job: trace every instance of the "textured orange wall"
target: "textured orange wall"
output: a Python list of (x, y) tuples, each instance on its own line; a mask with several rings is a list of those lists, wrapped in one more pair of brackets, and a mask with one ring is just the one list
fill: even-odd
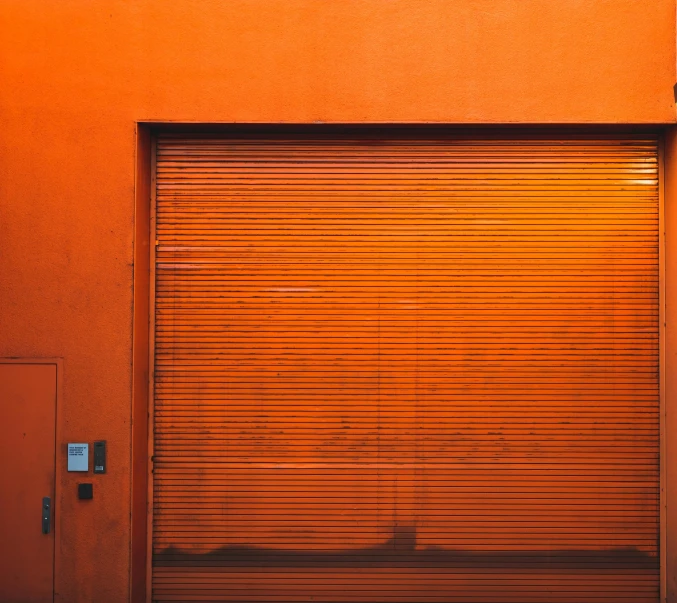
[(76, 500), (76, 478), (64, 472), (57, 503), (61, 537), (57, 554), (57, 599), (65, 602), (122, 601), (129, 595), (130, 453), (135, 121), (221, 122), (674, 123), (673, 85), (675, 81), (675, 0), (641, 0), (271, 0), (135, 0), (5, 0), (0, 11), (0, 356), (56, 356), (65, 358), (63, 401), (59, 416), (63, 437), (57, 461), (64, 464), (63, 442), (108, 439), (110, 470), (106, 476), (93, 476), (96, 498), (87, 505)]

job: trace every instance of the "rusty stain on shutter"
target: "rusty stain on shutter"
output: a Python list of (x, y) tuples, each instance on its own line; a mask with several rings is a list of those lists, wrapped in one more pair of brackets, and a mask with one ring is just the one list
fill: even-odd
[(287, 138), (163, 135), (157, 143), (157, 235), (155, 325), (153, 599), (157, 601), (618, 602), (658, 601), (659, 578), (658, 207), (657, 142), (652, 136), (524, 135), (516, 138), (451, 136), (424, 138), (380, 134)]

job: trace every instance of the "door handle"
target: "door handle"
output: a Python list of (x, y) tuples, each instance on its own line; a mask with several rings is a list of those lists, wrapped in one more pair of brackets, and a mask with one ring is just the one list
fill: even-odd
[(44, 497), (42, 503), (42, 534), (49, 534), (51, 526), (51, 501), (50, 497)]

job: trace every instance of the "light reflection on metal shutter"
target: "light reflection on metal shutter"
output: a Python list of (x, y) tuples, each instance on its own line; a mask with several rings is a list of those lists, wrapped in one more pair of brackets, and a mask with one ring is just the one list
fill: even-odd
[(657, 601), (659, 577), (658, 202), (656, 139), (630, 136), (413, 137), (382, 134), (324, 139), (165, 135), (157, 143), (153, 599), (159, 601), (363, 601), (526, 602)]

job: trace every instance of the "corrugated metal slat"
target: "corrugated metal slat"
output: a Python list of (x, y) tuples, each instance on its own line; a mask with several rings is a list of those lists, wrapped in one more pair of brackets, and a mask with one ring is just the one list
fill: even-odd
[(240, 138), (223, 136), (162, 135), (157, 143), (155, 332), (153, 599), (157, 601), (571, 602), (657, 602), (659, 585), (658, 200), (657, 141), (651, 136), (542, 135), (418, 138), (382, 134), (359, 137)]

